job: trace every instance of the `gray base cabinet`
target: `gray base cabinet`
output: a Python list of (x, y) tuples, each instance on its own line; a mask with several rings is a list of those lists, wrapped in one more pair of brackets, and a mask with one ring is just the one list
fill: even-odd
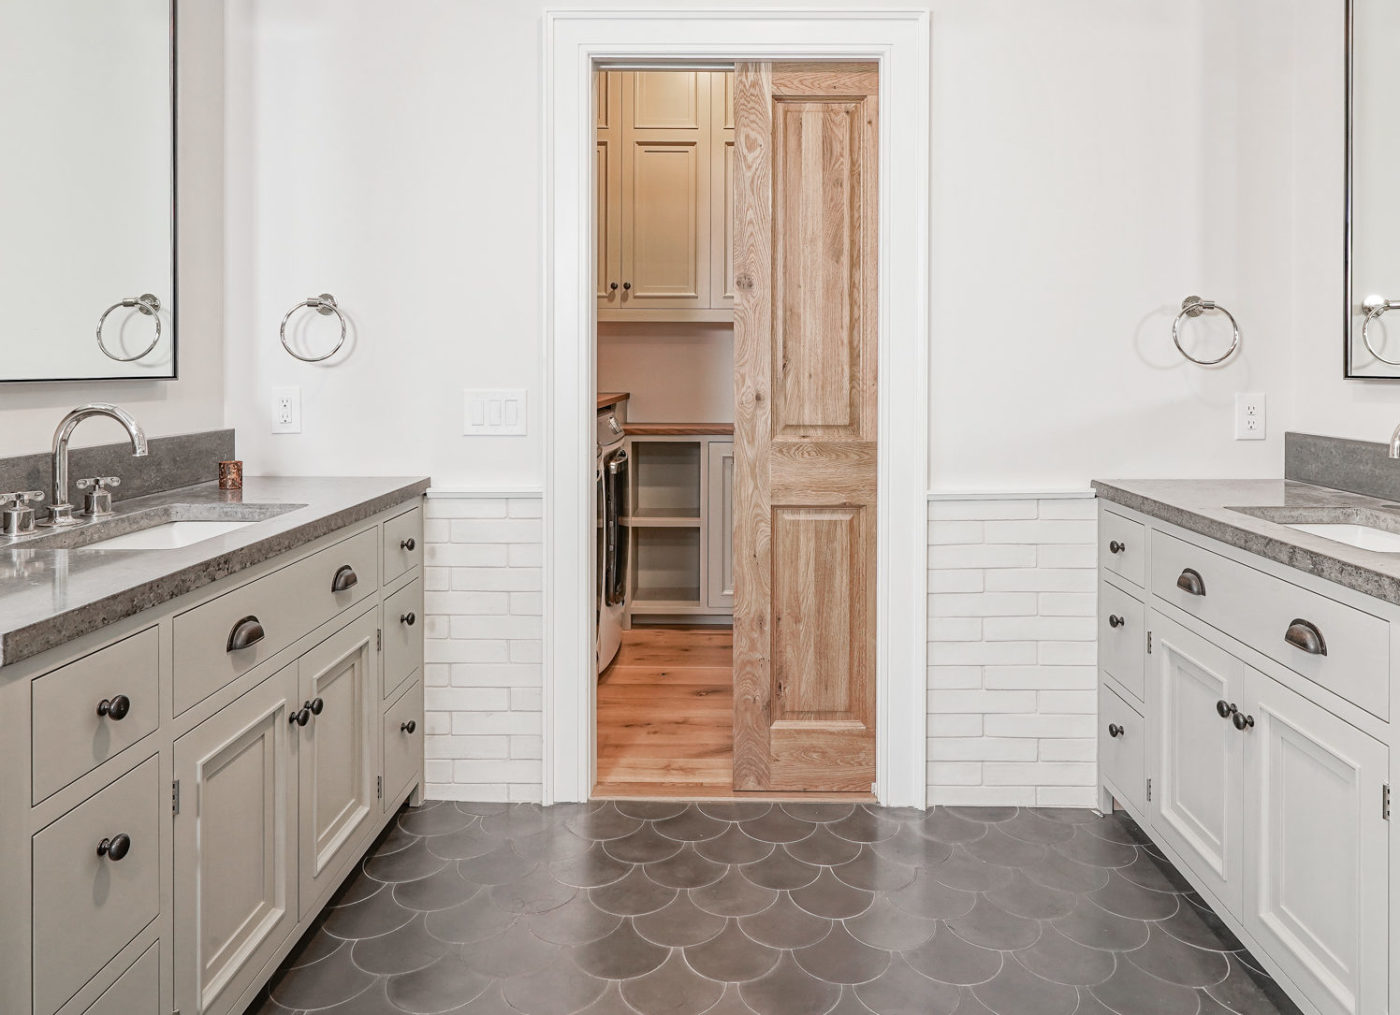
[(416, 803), (423, 783), (422, 508), (416, 499), (52, 651), (0, 671), (0, 914), (0, 1012), (28, 1015), (235, 1015), (244, 1010), (402, 803)]
[[(1100, 609), (1102, 616), (1100, 654), (1100, 771), (1106, 800), (1129, 811), (1306, 1012), (1322, 1015), (1367, 1015), (1400, 1009), (1391, 997), (1396, 956), (1389, 924), (1397, 906), (1388, 802), (1395, 743), (1388, 717), (1389, 693), (1375, 678), (1400, 658), (1400, 609), (1125, 509), (1103, 505), (1100, 510)], [(1308, 651), (1309, 640), (1286, 636), (1301, 623), (1323, 633), (1327, 652)], [(1146, 620), (1137, 640), (1114, 639), (1139, 614)]]

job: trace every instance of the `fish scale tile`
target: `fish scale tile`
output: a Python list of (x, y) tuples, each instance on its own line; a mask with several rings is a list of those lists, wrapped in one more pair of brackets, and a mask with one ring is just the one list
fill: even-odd
[(622, 801), (584, 805), (437, 803), (403, 809), (245, 1015), (413, 1015), (448, 1011), (466, 1015), (1048, 1015), (1192, 1015), (1219, 1012), (1300, 1015), (1277, 986), (1129, 818), (1066, 808), (938, 808), (894, 811), (860, 803)]

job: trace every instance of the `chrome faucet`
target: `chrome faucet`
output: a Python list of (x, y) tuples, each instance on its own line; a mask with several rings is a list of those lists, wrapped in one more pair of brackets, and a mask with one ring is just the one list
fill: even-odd
[(59, 527), (77, 524), (78, 520), (73, 517), (73, 505), (68, 502), (69, 473), (68, 446), (73, 433), (79, 423), (93, 416), (105, 416), (122, 424), (130, 438), (134, 457), (145, 457), (148, 453), (147, 439), (141, 426), (129, 413), (117, 406), (106, 403), (92, 403), (72, 410), (62, 420), (54, 435), (52, 464), (53, 480), (53, 494), (47, 519), (43, 524)]
[(1400, 459), (1400, 426), (1397, 426), (1392, 435), (1389, 445), (1388, 457), (1391, 459)]

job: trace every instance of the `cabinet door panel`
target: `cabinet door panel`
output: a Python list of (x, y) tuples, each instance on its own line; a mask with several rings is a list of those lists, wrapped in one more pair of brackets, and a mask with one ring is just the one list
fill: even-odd
[(596, 244), (596, 277), (598, 310), (615, 309), (621, 305), (621, 237), (620, 204), (622, 167), (621, 140), (621, 92), (623, 73), (598, 71), (595, 75), (595, 124)]
[(1389, 761), (1385, 746), (1261, 672), (1247, 672), (1249, 711), (1256, 723), (1246, 734), (1247, 834), (1251, 859), (1245, 893), (1244, 924), (1326, 1014), (1384, 1011), (1388, 984), (1387, 966), (1388, 828), (1381, 811), (1381, 796)]
[(707, 605), (713, 609), (732, 609), (734, 592), (733, 541), (734, 444), (729, 441), (712, 441), (708, 447), (707, 555)]
[(296, 869), (297, 741), (288, 717), (300, 707), (296, 664), (277, 672), (176, 742), (174, 749), (175, 773), (181, 784), (182, 807), (174, 822), (174, 955), (176, 1007), (187, 1015), (224, 1015), (297, 923)]
[(1244, 736), (1217, 711), (1217, 702), (1241, 703), (1244, 690), (1244, 665), (1237, 658), (1156, 613), (1150, 614), (1153, 643), (1148, 686), (1149, 776), (1153, 781), (1148, 813), (1153, 831), (1177, 849), (1201, 882), (1234, 914), (1240, 913)]
[(711, 177), (711, 308), (732, 310), (734, 303), (734, 235), (733, 226), (735, 174), (733, 71), (711, 73), (712, 110), (710, 139)]
[(362, 845), (376, 801), (375, 784), (378, 705), (380, 701), (377, 672), (376, 615), (370, 612), (307, 653), (299, 662), (303, 699), (315, 713), (317, 701), (321, 707), (305, 727), (298, 727), (300, 770), (300, 912), (306, 917), (335, 886)]

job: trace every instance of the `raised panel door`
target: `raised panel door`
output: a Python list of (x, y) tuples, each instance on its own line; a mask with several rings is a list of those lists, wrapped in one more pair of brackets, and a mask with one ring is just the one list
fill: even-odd
[(1231, 721), (1230, 705), (1237, 709), (1244, 696), (1244, 664), (1220, 648), (1155, 612), (1149, 614), (1152, 637), (1147, 694), (1147, 720), (1149, 727), (1149, 758), (1146, 775), (1152, 780), (1148, 810), (1153, 832), (1174, 847), (1206, 888), (1232, 913), (1240, 913), (1243, 834), (1243, 739)]
[(1387, 951), (1388, 827), (1382, 813), (1382, 793), (1389, 765), (1386, 746), (1264, 674), (1250, 668), (1246, 674), (1249, 725), (1236, 735), (1246, 746), (1246, 830), (1249, 859), (1244, 894), (1244, 925), (1326, 1015), (1385, 1011), (1388, 987)]
[(621, 286), (621, 193), (622, 184), (621, 129), (621, 86), (622, 72), (595, 72), (595, 151), (596, 219), (596, 283), (599, 310), (612, 310), (620, 307), (623, 293)]
[(711, 73), (712, 123), (710, 138), (711, 176), (711, 286), (710, 307), (731, 310), (734, 304), (734, 200), (735, 181), (734, 72)]
[(186, 1015), (225, 1015), (298, 922), (297, 855), (298, 739), (289, 718), (299, 710), (297, 667), (294, 663), (271, 676), (177, 741), (174, 746), (174, 770), (181, 787), (181, 809), (174, 819), (174, 934), (175, 1006)]
[(708, 74), (701, 72), (623, 72), (621, 85), (622, 148), (621, 183), (621, 302), (607, 304), (609, 309), (641, 310), (706, 309), (710, 299), (710, 194), (711, 168), (709, 156), (711, 93)]
[(300, 777), (300, 914), (307, 917), (339, 881), (360, 850), (376, 809), (376, 795), (379, 694), (376, 612), (366, 614), (304, 655), (299, 661), (302, 705), (311, 715), (306, 725), (295, 730), (299, 739)]
[(734, 446), (732, 441), (714, 441), (708, 444), (708, 490), (706, 515), (707, 535), (707, 605), (712, 609), (732, 609), (734, 589), (733, 544)]

